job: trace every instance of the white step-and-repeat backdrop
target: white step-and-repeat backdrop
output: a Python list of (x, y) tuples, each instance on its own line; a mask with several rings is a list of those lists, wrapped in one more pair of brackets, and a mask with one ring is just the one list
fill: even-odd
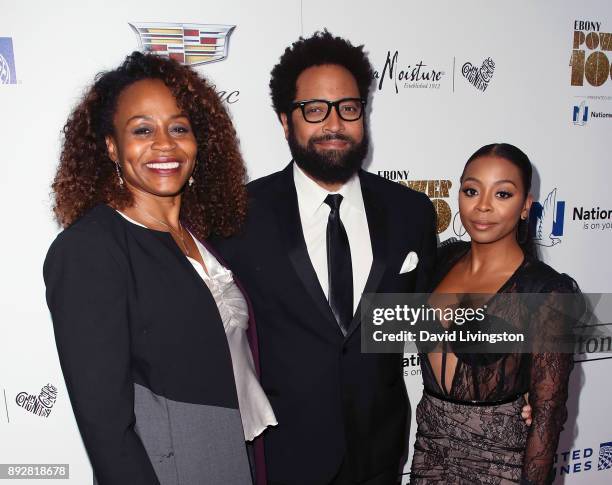
[[(98, 71), (111, 68), (142, 44), (132, 25), (158, 21), (164, 28), (181, 30), (185, 24), (236, 26), (228, 36), (229, 52), (224, 60), (195, 67), (214, 82), (234, 118), (251, 179), (281, 169), (291, 157), (268, 96), (269, 72), (288, 44), (323, 27), (366, 47), (376, 71), (370, 114), (372, 149), (368, 170), (426, 193), (437, 207), (439, 238), (466, 237), (457, 217), (458, 179), (467, 156), (484, 144), (503, 141), (517, 145), (531, 157), (536, 169), (534, 195), (542, 207), (542, 239), (537, 241), (547, 262), (575, 277), (585, 292), (612, 292), (610, 191), (612, 131), (612, 5), (609, 0), (514, 2), (476, 0), (425, 2), (381, 0), (306, 0), (144, 1), (9, 2), (2, 0), (0, 8), (0, 195), (2, 203), (0, 265), (0, 463), (70, 465), (68, 484), (92, 484), (91, 471), (76, 427), (57, 358), (49, 316), (45, 305), (41, 266), (49, 244), (59, 229), (51, 218), (50, 185), (60, 152), (60, 131), (70, 110)], [(557, 483), (601, 485), (612, 480), (612, 424), (610, 418), (612, 355), (597, 353), (606, 342), (592, 341), (577, 356), (571, 383), (569, 414), (556, 459)], [(421, 379), (417, 356), (405, 356), (405, 381), (414, 407), (421, 396)]]

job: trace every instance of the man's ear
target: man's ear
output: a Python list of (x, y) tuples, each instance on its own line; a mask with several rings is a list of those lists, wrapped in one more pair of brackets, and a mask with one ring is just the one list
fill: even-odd
[(109, 135), (105, 136), (105, 140), (107, 148), (107, 152), (109, 157), (113, 162), (118, 163), (119, 158), (118, 155), (117, 146), (115, 141), (113, 137)]
[(281, 113), (280, 116), (280, 120), (285, 134), (285, 138), (288, 139), (289, 137), (289, 127), (288, 118), (286, 113)]

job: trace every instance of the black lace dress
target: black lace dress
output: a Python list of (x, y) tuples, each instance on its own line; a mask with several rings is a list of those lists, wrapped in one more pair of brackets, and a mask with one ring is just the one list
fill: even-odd
[[(566, 405), (569, 376), (573, 366), (573, 354), (547, 351), (548, 339), (546, 330), (574, 324), (555, 314), (537, 313), (523, 304), (508, 304), (507, 294), (541, 293), (550, 295), (580, 292), (573, 279), (528, 256), (496, 295), (504, 295), (503, 303), (488, 309), (518, 329), (531, 331), (538, 322), (531, 353), (477, 354), (462, 354), (445, 345), (442, 349), (441, 375), (436, 375), (427, 354), (420, 354), (425, 393), (415, 412), (418, 426), (411, 473), (411, 484), (447, 483), (452, 484), (504, 484), (508, 483), (541, 484), (549, 483), (553, 460), (560, 433), (567, 416)], [(434, 289), (455, 264), (470, 248), (469, 243), (457, 242), (440, 249)], [(533, 410), (531, 427), (527, 427), (520, 416), (526, 391)], [(448, 353), (455, 353), (457, 362), (449, 389), (446, 362)], [(547, 305), (540, 305), (544, 313)]]

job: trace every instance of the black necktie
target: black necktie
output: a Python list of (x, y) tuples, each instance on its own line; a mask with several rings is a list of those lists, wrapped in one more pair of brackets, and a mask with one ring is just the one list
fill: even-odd
[(344, 334), (346, 333), (353, 316), (353, 284), (350, 248), (346, 231), (340, 219), (340, 207), (343, 197), (339, 194), (329, 194), (324, 201), (331, 209), (328, 220), (326, 237), (327, 241), (327, 254), (329, 297), (329, 303), (333, 313)]

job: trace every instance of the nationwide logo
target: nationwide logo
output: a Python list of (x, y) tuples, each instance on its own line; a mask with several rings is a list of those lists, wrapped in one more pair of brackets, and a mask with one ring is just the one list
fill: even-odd
[(441, 85), (441, 79), (446, 75), (444, 71), (434, 68), (420, 60), (410, 64), (400, 64), (399, 57), (399, 53), (397, 50), (393, 52), (388, 51), (384, 65), (381, 71), (375, 70), (373, 76), (377, 83), (378, 91), (382, 90), (385, 84), (392, 84), (397, 95), (400, 87), (411, 89), (440, 89)]
[(402, 360), (402, 365), (404, 369), (403, 373), (404, 377), (417, 376), (421, 376), (420, 360), (420, 356), (417, 354), (405, 354)]
[(50, 384), (48, 384), (43, 387), (38, 395), (29, 394), (25, 392), (21, 392), (17, 395), (15, 400), (18, 406), (38, 416), (47, 418), (51, 413), (51, 411), (56, 401), (57, 395), (57, 388)]
[(583, 126), (588, 122), (589, 116), (589, 109), (588, 104), (587, 106), (583, 100), (578, 106), (573, 106), (573, 115), (572, 119), (574, 125)]
[(492, 78), (495, 68), (495, 64), (492, 58), (488, 57), (482, 63), (480, 67), (472, 65), (470, 62), (466, 62), (462, 67), (461, 71), (464, 78), (478, 90), (484, 92), (487, 88)]
[(17, 82), (15, 70), (15, 65), (13, 48), (12, 39), (8, 37), (0, 37), (0, 85), (9, 84), (16, 84)]
[(535, 244), (546, 247), (550, 247), (561, 243), (561, 236), (563, 236), (564, 226), (565, 201), (557, 200), (557, 188), (554, 188), (547, 196), (543, 203), (537, 202), (533, 203), (530, 211), (531, 231), (535, 234), (534, 239)]
[(584, 20), (575, 20), (574, 25), (572, 47), (572, 53), (570, 61), (571, 71), (571, 86), (583, 86), (586, 78), (587, 83), (595, 87), (601, 86), (612, 77), (612, 68), (610, 60), (606, 52), (612, 51), (612, 33), (601, 32), (601, 22)]
[(186, 65), (198, 65), (221, 61), (228, 56), (229, 44), (229, 38), (235, 27), (234, 25), (194, 24), (170, 23), (129, 23), (130, 26), (138, 36), (140, 47), (143, 52), (149, 52), (168, 57)]
[(574, 105), (573, 109), (572, 118), (573, 124), (579, 126), (583, 126), (588, 123), (593, 122), (598, 122), (604, 120), (608, 120), (612, 119), (612, 113), (608, 112), (598, 111), (593, 110), (585, 103), (587, 102), (583, 100), (579, 105)]

